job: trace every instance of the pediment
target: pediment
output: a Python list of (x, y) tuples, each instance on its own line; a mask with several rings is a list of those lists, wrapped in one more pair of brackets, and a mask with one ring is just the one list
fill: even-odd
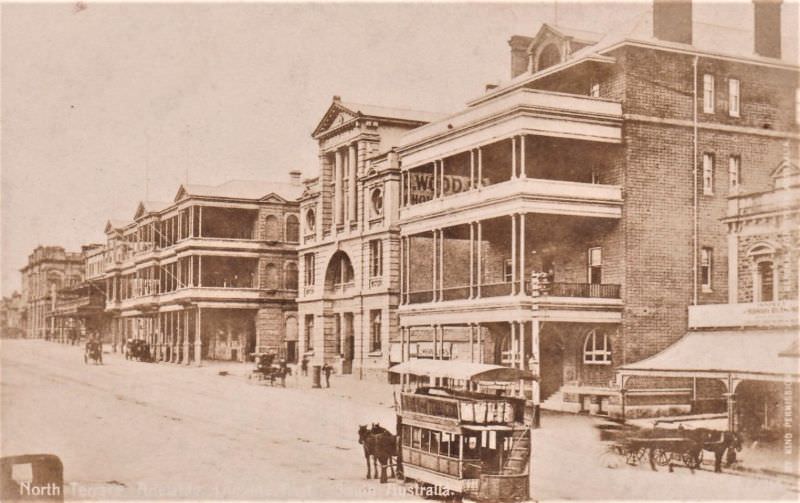
[(345, 108), (339, 101), (335, 101), (328, 109), (312, 134), (315, 137), (329, 130), (353, 120), (357, 118), (357, 114), (354, 112)]
[(259, 199), (259, 201), (269, 203), (277, 203), (279, 204), (287, 202), (287, 201), (276, 194), (275, 193), (271, 193)]

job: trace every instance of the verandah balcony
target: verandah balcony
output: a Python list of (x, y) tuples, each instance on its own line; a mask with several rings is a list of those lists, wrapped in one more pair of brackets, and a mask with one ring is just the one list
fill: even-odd
[(449, 227), (403, 237), (401, 266), (402, 296), (403, 303), (412, 304), (508, 296), (584, 298), (597, 299), (619, 299), (621, 295), (622, 264), (616, 220), (533, 214), (517, 214)]

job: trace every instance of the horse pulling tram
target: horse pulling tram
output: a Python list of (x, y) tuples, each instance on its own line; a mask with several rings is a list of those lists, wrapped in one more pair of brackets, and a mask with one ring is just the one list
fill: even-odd
[(461, 495), (480, 501), (516, 501), (529, 499), (529, 478), (531, 447), (532, 404), (521, 397), (505, 396), (514, 392), (524, 397), (524, 386), (534, 380), (534, 376), (526, 371), (502, 366), (463, 362), (419, 359), (402, 363), (389, 370), (400, 374), (404, 389), (408, 385), (417, 389), (401, 393), (397, 416), (399, 460), (404, 479), (412, 479), (425, 486), (433, 486), (439, 495)]

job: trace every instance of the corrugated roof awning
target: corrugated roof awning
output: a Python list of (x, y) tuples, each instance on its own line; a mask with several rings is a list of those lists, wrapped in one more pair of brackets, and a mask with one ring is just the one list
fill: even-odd
[(658, 354), (635, 363), (622, 366), (617, 370), (624, 375), (641, 375), (687, 377), (729, 377), (747, 379), (775, 380), (781, 378), (800, 379), (800, 360), (779, 355), (797, 342), (799, 336), (798, 329), (764, 330), (706, 331), (691, 332)]
[(528, 371), (497, 365), (447, 360), (413, 359), (394, 366), (389, 369), (390, 372), (401, 374), (409, 374), (421, 376), (445, 378), (477, 382), (486, 381), (499, 381), (512, 382), (522, 380), (536, 380), (535, 376)]

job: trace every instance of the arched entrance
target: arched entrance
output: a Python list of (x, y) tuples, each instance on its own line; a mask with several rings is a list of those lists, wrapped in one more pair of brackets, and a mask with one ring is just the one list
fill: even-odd
[(325, 288), (326, 292), (342, 292), (349, 286), (353, 284), (354, 280), (354, 271), (348, 255), (344, 252), (340, 250), (333, 254), (327, 266), (325, 280)]

